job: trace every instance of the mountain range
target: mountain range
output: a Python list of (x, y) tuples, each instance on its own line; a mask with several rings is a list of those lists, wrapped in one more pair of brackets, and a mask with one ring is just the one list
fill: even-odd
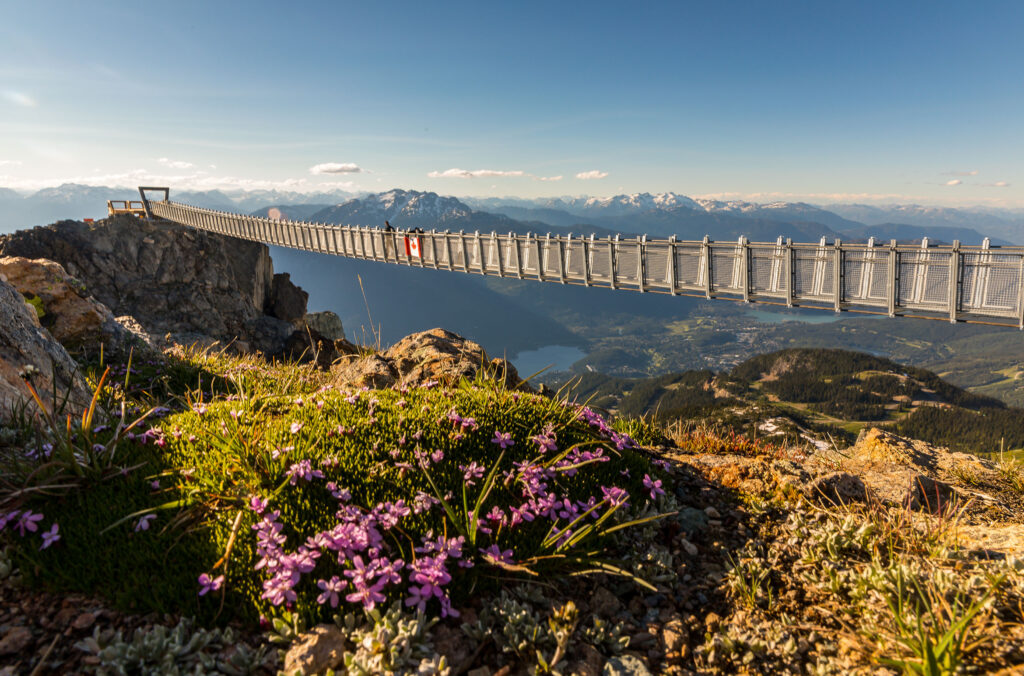
[[(911, 242), (927, 235), (933, 242), (950, 242), (956, 238), (965, 244), (978, 244), (987, 235), (995, 245), (1024, 242), (1024, 209), (956, 208), (910, 205), (835, 204), (818, 206), (802, 202), (759, 203), (691, 198), (674, 192), (528, 199), (516, 198), (458, 198), (411, 190), (396, 189), (379, 193), (356, 195), (343, 191), (312, 193), (274, 190), (224, 191), (219, 190), (174, 192), (172, 199), (213, 209), (266, 215), (272, 207), (283, 217), (337, 223), (382, 224), (386, 219), (394, 225), (473, 231), (556, 232), (645, 234), (697, 240), (708, 234), (721, 241), (745, 235), (752, 240), (772, 240), (781, 235), (808, 242), (822, 237), (863, 240), (870, 236)], [(102, 218), (107, 199), (137, 199), (137, 191), (127, 188), (66, 184), (26, 194), (0, 187), (0, 233), (69, 218)]]
[[(364, 195), (314, 212), (303, 205), (274, 206), (283, 217), (296, 218), (300, 212), (309, 220), (337, 224), (380, 225), (387, 221), (395, 226), (490, 232), (572, 232), (602, 236), (614, 233), (663, 237), (674, 235), (683, 240), (699, 239), (710, 233), (717, 240), (731, 240), (743, 235), (754, 241), (771, 241), (782, 235), (798, 241), (814, 241), (822, 237), (858, 241), (873, 236), (881, 240), (919, 241), (926, 236), (933, 242), (960, 241), (965, 244), (980, 244), (985, 235), (969, 227), (969, 219), (957, 223), (951, 216), (940, 219), (943, 225), (930, 224), (922, 219), (916, 224), (880, 221), (869, 225), (808, 204), (779, 202), (764, 204), (734, 201), (696, 200), (673, 193), (620, 195), (606, 198), (561, 198), (538, 201), (535, 206), (524, 206), (521, 199), (505, 205), (499, 200), (464, 200), (431, 192), (395, 189), (386, 192)], [(992, 244), (1009, 244), (1009, 240), (993, 237)], [(255, 213), (266, 215), (269, 209), (261, 209)]]

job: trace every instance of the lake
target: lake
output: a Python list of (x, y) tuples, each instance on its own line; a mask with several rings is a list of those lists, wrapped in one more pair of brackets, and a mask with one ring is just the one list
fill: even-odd
[(573, 364), (586, 356), (585, 352), (575, 347), (552, 345), (533, 350), (523, 351), (513, 356), (510, 360), (517, 370), (521, 377), (527, 377), (549, 366), (549, 371), (567, 371)]
[(745, 314), (763, 323), (775, 324), (790, 321), (802, 322), (812, 324), (822, 324), (834, 322), (846, 316), (850, 313), (837, 313), (825, 310), (785, 311), (749, 308)]

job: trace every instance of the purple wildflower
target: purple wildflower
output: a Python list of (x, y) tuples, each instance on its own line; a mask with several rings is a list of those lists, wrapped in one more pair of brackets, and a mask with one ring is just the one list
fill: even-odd
[(493, 544), (486, 549), (479, 549), (479, 551), (484, 557), (486, 559), (494, 563), (500, 563), (510, 565), (514, 563), (513, 556), (513, 552), (511, 549), (502, 551), (497, 544)]
[(317, 598), (317, 603), (322, 604), (329, 602), (332, 608), (336, 608), (339, 603), (339, 593), (343, 591), (346, 585), (338, 576), (333, 576), (329, 581), (321, 579), (317, 581), (317, 586), (323, 591)]
[(649, 489), (651, 500), (655, 499), (659, 495), (664, 495), (665, 493), (662, 487), (662, 480), (652, 480), (648, 474), (645, 474), (643, 480), (643, 484), (645, 488)]
[(491, 442), (499, 445), (503, 450), (514, 445), (511, 433), (502, 433), (495, 429), (494, 437)]
[(625, 504), (629, 496), (627, 491), (620, 487), (608, 487), (602, 486), (601, 489), (605, 500), (607, 500), (612, 506), (620, 506)]
[(42, 550), (47, 548), (62, 538), (58, 533), (59, 527), (57, 523), (53, 523), (49, 531), (43, 531), (42, 536), (43, 542), (39, 549)]
[(294, 435), (301, 431), (303, 427), (303, 423), (296, 421), (297, 422), (292, 422), (289, 429), (290, 433)]
[(134, 532), (139, 532), (144, 530), (148, 530), (150, 526), (150, 522), (156, 519), (158, 517), (154, 514), (148, 514), (139, 518), (136, 523), (134, 527)]
[(36, 532), (38, 529), (37, 522), (44, 518), (42, 514), (33, 513), (31, 510), (27, 510), (22, 512), (15, 527), (21, 536), (25, 536), (26, 532)]
[(287, 473), (290, 485), (296, 485), (299, 478), (311, 482), (313, 478), (323, 478), (323, 472), (312, 468), (311, 460), (305, 459), (291, 465)]
[(474, 461), (467, 466), (465, 465), (459, 465), (459, 469), (463, 471), (465, 481), (467, 486), (471, 486), (475, 485), (475, 479), (481, 478), (484, 474), (485, 468)]
[(265, 500), (256, 495), (251, 495), (249, 502), (249, 508), (256, 513), (262, 515), (266, 509), (268, 502)]
[(206, 573), (199, 574), (198, 580), (200, 587), (198, 595), (202, 596), (210, 592), (219, 590), (222, 586), (225, 579), (224, 575), (222, 575), (212, 578)]
[(413, 512), (417, 515), (428, 511), (435, 505), (440, 504), (440, 501), (436, 498), (422, 491), (418, 491), (413, 501)]

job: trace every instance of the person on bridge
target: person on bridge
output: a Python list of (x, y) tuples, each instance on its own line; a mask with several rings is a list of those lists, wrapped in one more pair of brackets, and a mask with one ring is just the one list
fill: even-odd
[(385, 260), (393, 256), (397, 258), (395, 250), (394, 234), (395, 230), (386, 219), (385, 224), (384, 246), (385, 254)]

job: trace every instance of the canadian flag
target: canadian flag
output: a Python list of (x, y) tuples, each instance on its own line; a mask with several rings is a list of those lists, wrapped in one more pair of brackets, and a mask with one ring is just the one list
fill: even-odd
[(407, 237), (404, 238), (406, 254), (407, 256), (412, 257), (421, 258), (422, 256), (420, 242), (420, 238), (416, 237)]

